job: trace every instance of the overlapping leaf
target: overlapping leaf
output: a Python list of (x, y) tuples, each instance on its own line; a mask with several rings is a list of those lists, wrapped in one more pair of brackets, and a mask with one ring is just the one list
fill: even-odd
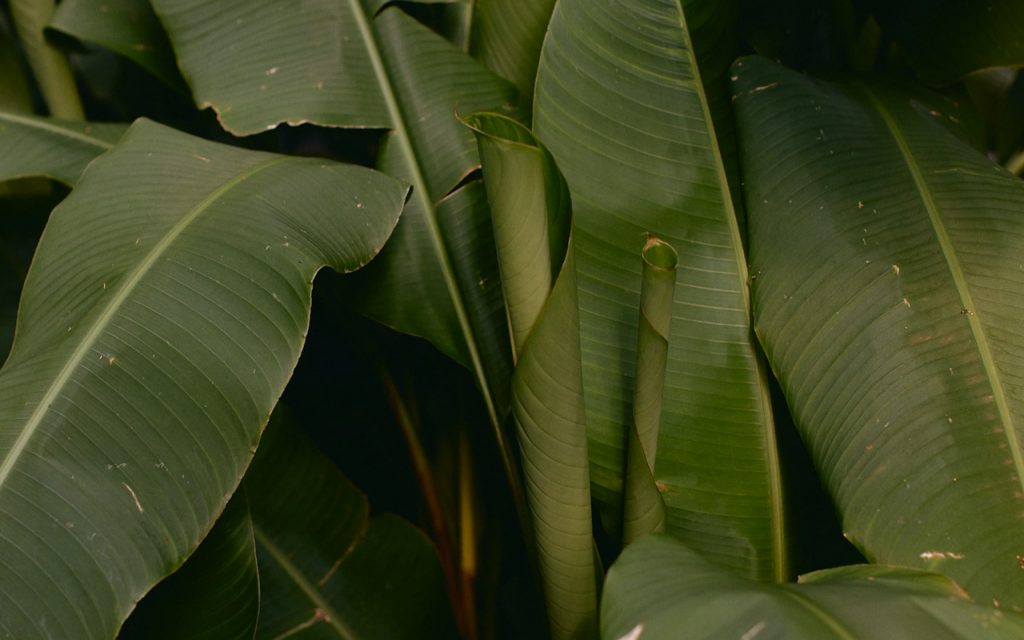
[(950, 115), (942, 98), (878, 83), (833, 84), (816, 81), (757, 57), (735, 63), (736, 101), (750, 223), (751, 266), (757, 330), (813, 458), (840, 511), (845, 534), (873, 561), (918, 566), (951, 575), (978, 601), (1024, 609), (1024, 529), (1020, 526), (1024, 507), (1024, 378), (1024, 336), (1019, 319), (1024, 308), (1024, 184), (950, 132)]
[(98, 155), (111, 149), (126, 129), (128, 125), (75, 122), (0, 111), (0, 181), (25, 177), (48, 177), (68, 185), (73, 185), (87, 165)]
[(183, 86), (168, 39), (148, 0), (65, 0), (59, 4), (48, 26), (83, 41), (101, 45), (131, 60), (172, 88), (179, 89)]
[(454, 638), (455, 631), (437, 554), (427, 537), (407, 522), (393, 515), (369, 517), (367, 500), (303, 433), (281, 418), (272, 422), (244, 484), (251, 503), (260, 574), (261, 608), (257, 638), (276, 638), (303, 633), (318, 638), (439, 638)]
[(474, 114), (465, 120), (477, 132), (488, 195), (494, 217), (495, 236), (518, 362), (513, 379), (512, 407), (521, 454), (551, 632), (554, 638), (583, 638), (596, 631), (597, 575), (594, 559), (585, 415), (583, 398), (576, 280), (572, 258), (565, 256), (570, 220), (570, 206), (566, 185), (549, 154), (525, 127), (507, 118), (491, 114)]
[(0, 633), (17, 638), (111, 636), (141, 594), (180, 564), (206, 534), (237, 485), (269, 413), (292, 371), (306, 332), (312, 276), (325, 263), (343, 272), (363, 266), (382, 246), (396, 222), (406, 191), (397, 181), (366, 169), (234, 149), (180, 134), (147, 121), (139, 121), (116, 149), (94, 163), (71, 195), (51, 216), (25, 285), (15, 343), (0, 376)]
[(869, 640), (890, 640), (896, 638), (933, 638), (969, 640), (1010, 640), (1024, 635), (1024, 617), (971, 603), (954, 583), (938, 575), (908, 569), (863, 565), (822, 571), (802, 576), (799, 584), (768, 585), (750, 581), (714, 566), (677, 541), (654, 535), (628, 548), (609, 572), (603, 597), (601, 637), (607, 640), (652, 640), (742, 638), (784, 638), (788, 640), (821, 640), (827, 638)]
[(243, 491), (236, 493), (207, 536), (182, 567), (163, 581), (139, 603), (118, 635), (119, 640), (178, 640), (186, 637), (192, 640), (251, 640), (255, 635), (260, 612), (261, 583), (257, 565), (256, 548), (248, 504)]
[(571, 190), (592, 485), (607, 526), (614, 530), (620, 524), (625, 432), (631, 414), (642, 248), (649, 232), (677, 248), (679, 261), (655, 479), (664, 490), (669, 529), (720, 562), (761, 578), (785, 576), (779, 479), (768, 395), (750, 331), (745, 259), (703, 89), (697, 77), (685, 19), (677, 2), (662, 0), (609, 4), (564, 0), (556, 6), (542, 56), (536, 90), (534, 123), (537, 135), (550, 149)]

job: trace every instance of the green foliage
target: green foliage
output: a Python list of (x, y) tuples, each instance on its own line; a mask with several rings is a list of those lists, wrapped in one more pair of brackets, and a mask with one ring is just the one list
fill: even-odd
[(1009, 638), (1024, 635), (1024, 336), (1018, 322), (1024, 303), (1022, 80), (1024, 7), (1007, 1), (725, 0), (226, 1), (157, 0), (9, 0), (0, 12), (0, 343), (11, 346), (0, 380), (0, 636), (15, 638), (451, 638)]

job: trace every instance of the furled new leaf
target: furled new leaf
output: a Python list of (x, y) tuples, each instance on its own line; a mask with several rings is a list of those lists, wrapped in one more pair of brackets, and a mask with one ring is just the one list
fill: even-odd
[(587, 437), (580, 349), (576, 275), (571, 249), (544, 311), (529, 337), (513, 378), (513, 410), (534, 526), (552, 636), (556, 639), (588, 638), (595, 632), (598, 576), (595, 567), (587, 447)]
[(1011, 640), (1024, 635), (1024, 617), (971, 603), (952, 581), (937, 575), (910, 569), (869, 565), (849, 566), (801, 576), (800, 584), (771, 585), (750, 581), (713, 565), (680, 542), (663, 536), (650, 536), (627, 549), (609, 571), (601, 607), (601, 637), (610, 640), (674, 640), (678, 638), (713, 640), (721, 638), (807, 640), (837, 639), (880, 640), (931, 638), (947, 640)]
[(136, 123), (116, 148), (91, 165), (70, 196), (52, 214), (25, 284), (14, 345), (0, 376), (0, 595), (0, 635), (27, 639), (51, 636), (82, 638), (110, 637), (139, 598), (197, 547), (234, 491), (263, 427), (297, 360), (307, 329), (312, 277), (324, 264), (345, 272), (362, 266), (381, 248), (397, 220), (406, 192), (398, 182), (368, 169), (247, 151), (203, 141), (143, 120)]
[(48, 177), (68, 185), (73, 185), (86, 167), (96, 156), (111, 149), (127, 128), (127, 125), (77, 122), (0, 111), (0, 181), (26, 177)]
[(662, 0), (607, 4), (576, 0), (563, 0), (556, 6), (542, 56), (536, 89), (534, 122), (538, 138), (550, 149), (569, 186), (572, 197), (584, 378), (593, 494), (601, 508), (604, 525), (615, 531), (621, 524), (625, 428), (630, 422), (635, 366), (642, 249), (648, 232), (671, 244), (679, 254), (662, 416), (654, 474), (667, 506), (667, 530), (683, 537), (699, 550), (746, 574), (767, 578), (786, 575), (778, 466), (767, 390), (750, 328), (745, 260), (725, 174), (679, 2)]
[(1020, 320), (1024, 304), (1024, 183), (984, 157), (951, 131), (944, 98), (878, 83), (825, 83), (782, 68), (762, 58), (748, 58), (734, 65), (737, 110), (750, 224), (750, 255), (757, 331), (816, 464), (840, 512), (845, 534), (872, 561), (923, 567), (952, 576), (977, 600), (1024, 610), (1024, 454), (1024, 377), (1024, 335)]
[(565, 256), (570, 220), (570, 206), (566, 184), (549, 154), (526, 128), (511, 119), (493, 114), (473, 114), (463, 121), (476, 131), (494, 223), (495, 237), (515, 351), (519, 359), (513, 380), (513, 410), (520, 449), (551, 633), (554, 638), (584, 638), (596, 631), (596, 579), (592, 528), (575, 275), (572, 259)]
[(284, 638), (301, 632), (305, 637), (354, 639), (452, 638), (455, 632), (437, 553), (428, 539), (411, 524), (393, 515), (370, 517), (366, 497), (350, 483), (305, 434), (277, 415), (266, 433), (244, 485), (251, 502), (260, 573), (261, 611), (257, 638)]

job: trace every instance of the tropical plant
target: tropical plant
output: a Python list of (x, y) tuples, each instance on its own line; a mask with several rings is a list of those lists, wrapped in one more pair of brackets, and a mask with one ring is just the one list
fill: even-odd
[(557, 638), (1024, 638), (1024, 339), (1019, 318), (1024, 306), (1024, 101), (1024, 8), (1015, 2), (827, 0), (469, 0), (445, 2), (226, 0), (6, 0), (0, 17), (1, 343), (10, 350), (0, 375), (0, 636), (14, 638), (552, 637)]

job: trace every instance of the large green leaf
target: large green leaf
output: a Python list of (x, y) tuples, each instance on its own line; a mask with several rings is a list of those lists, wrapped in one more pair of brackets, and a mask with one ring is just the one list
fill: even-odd
[(182, 71), (192, 90), (196, 102), (201, 108), (212, 107), (225, 129), (242, 135), (260, 132), (284, 122), (295, 124), (306, 122), (335, 126), (386, 127), (391, 124), (384, 97), (373, 77), (381, 61), (372, 58), (364, 43), (370, 28), (358, 0), (339, 2), (324, 0), (223, 0), (213, 3), (202, 0), (152, 0), (153, 7), (162, 21), (174, 47)]
[(862, 0), (872, 9), (885, 34), (898, 44), (915, 67), (924, 82), (935, 85), (947, 85), (974, 71), (999, 66), (1024, 66), (1024, 5), (1017, 0), (987, 0), (982, 3), (971, 0), (903, 0), (896, 2), (885, 0)]
[(602, 638), (609, 640), (707, 639), (864, 640), (918, 639), (923, 638), (972, 640), (1021, 638), (1024, 633), (1024, 617), (971, 603), (952, 581), (937, 575), (908, 569), (868, 565), (850, 566), (801, 576), (800, 584), (768, 585), (747, 580), (713, 565), (679, 542), (662, 536), (652, 536), (628, 548), (609, 572), (601, 606)]
[(181, 89), (183, 85), (168, 39), (148, 0), (63, 0), (57, 8), (48, 26), (83, 41), (101, 45), (131, 60), (172, 88)]
[(305, 434), (276, 417), (264, 438), (244, 485), (251, 502), (260, 573), (261, 607), (257, 638), (280, 638), (302, 633), (303, 637), (356, 639), (449, 638), (456, 636), (437, 553), (427, 537), (407, 522), (391, 514), (369, 518), (367, 499), (336, 468)]
[(204, 141), (140, 120), (116, 148), (92, 164), (71, 195), (52, 214), (25, 284), (14, 347), (0, 375), (0, 607), (0, 634), (20, 638), (55, 636), (92, 638), (112, 635), (137, 599), (196, 548), (235, 489), (262, 429), (297, 360), (307, 326), (312, 276), (325, 264), (346, 272), (362, 266), (381, 248), (397, 220), (405, 191), (396, 181), (366, 169), (241, 150)]
[(648, 232), (670, 243), (679, 251), (679, 260), (655, 478), (667, 506), (667, 528), (710, 556), (751, 576), (780, 578), (786, 574), (779, 475), (768, 393), (750, 329), (745, 257), (702, 85), (697, 80), (686, 22), (677, 1), (661, 0), (611, 4), (564, 0), (556, 6), (543, 51), (537, 83), (534, 121), (538, 137), (548, 146), (568, 182), (572, 197), (586, 406), (593, 493), (602, 510), (604, 524), (614, 530), (621, 521), (625, 427), (631, 421), (642, 251)]
[(127, 620), (118, 636), (119, 640), (181, 640), (252, 640), (260, 613), (260, 593), (262, 586), (257, 566), (255, 541), (247, 502), (243, 490), (235, 494), (211, 531), (182, 567), (159, 584), (139, 604)]
[[(483, 198), (461, 216), (468, 226), (485, 230), (476, 255), (458, 255), (451, 250), (454, 239), (443, 226), (442, 199), (479, 164), (473, 134), (456, 120), (455, 114), (499, 107), (512, 90), (464, 54), (395, 8), (386, 9), (373, 21), (384, 65), (379, 81), (388, 93), (396, 128), (388, 134), (378, 163), (381, 170), (411, 182), (415, 191), (395, 237), (373, 268), (359, 275), (362, 307), (373, 317), (402, 331), (426, 337), (440, 349), (475, 372), (494, 422), (498, 423), (507, 394), (509, 351), (486, 206)], [(461, 258), (476, 264), (480, 271), (472, 287), (459, 286), (453, 262)], [(497, 312), (500, 322), (473, 322), (469, 309), (475, 305)]]
[[(236, 132), (253, 133), (283, 122), (311, 122), (324, 125), (388, 128), (378, 162), (381, 169), (412, 184), (414, 192), (400, 226), (382, 257), (352, 286), (360, 307), (372, 317), (399, 330), (427, 338), (442, 351), (473, 370), (496, 430), (506, 407), (510, 360), (494, 260), (481, 257), (492, 253), (489, 229), (482, 236), (484, 244), (446, 235), (442, 200), (479, 166), (473, 134), (458, 123), (455, 114), (505, 107), (515, 90), (445, 40), (392, 6), (373, 16), (378, 4), (372, 1), (269, 2), (267, 11), (251, 10), (251, 2), (240, 0), (228, 7), (246, 7), (240, 22), (221, 4), (175, 0), (155, 0), (156, 10), (164, 21), (199, 105), (213, 104), (225, 126)], [(463, 211), (464, 229), (486, 229), (487, 210), (483, 198), (462, 197), (475, 203)], [(477, 264), (472, 287), (462, 284), (457, 273), (459, 261)], [(452, 255), (452, 245), (479, 247), (484, 254)]]
[(757, 330), (805, 440), (841, 515), (845, 534), (872, 561), (919, 566), (951, 575), (978, 600), (1024, 609), (1024, 459), (1022, 448), (1024, 335), (1019, 324), (1024, 302), (1024, 184), (950, 132), (945, 99), (877, 84), (819, 82), (756, 57), (735, 63), (736, 101), (750, 224), (751, 265)]
[(548, 23), (555, 5), (555, 0), (522, 0), (515, 2), (507, 2), (500, 0), (475, 0), (471, 39), (471, 52), (482, 62), (496, 73), (514, 83), (519, 92), (519, 103), (527, 109), (532, 105), (534, 86), (541, 48)]
[(74, 184), (88, 163), (100, 154), (111, 149), (126, 129), (128, 125), (76, 122), (0, 111), (0, 181), (26, 177), (48, 177), (68, 185)]

